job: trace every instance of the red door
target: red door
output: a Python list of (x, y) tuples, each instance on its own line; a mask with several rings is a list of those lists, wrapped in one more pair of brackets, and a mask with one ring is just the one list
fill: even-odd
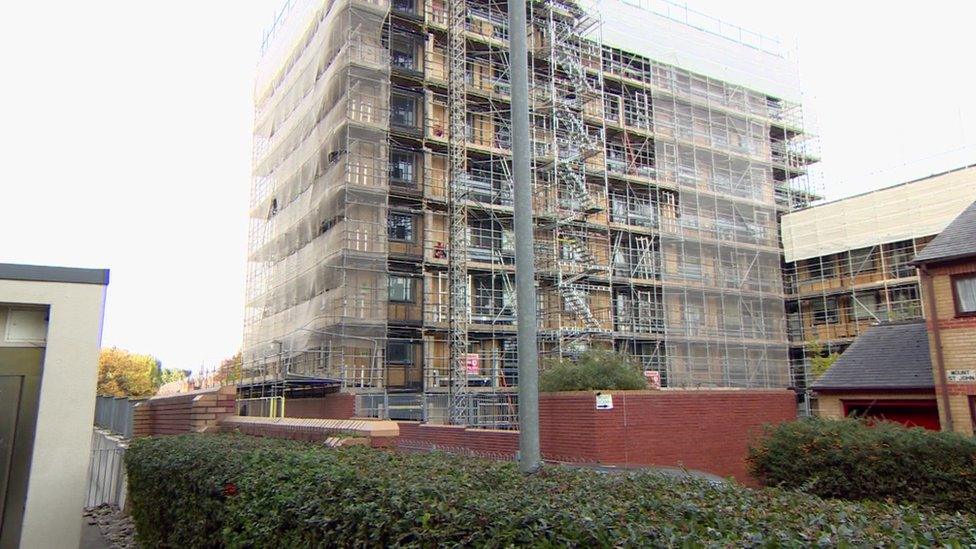
[(920, 427), (936, 431), (940, 430), (940, 424), (937, 403), (935, 399), (920, 399), (918, 400), (901, 400), (843, 401), (845, 416), (873, 418), (897, 422), (909, 427)]

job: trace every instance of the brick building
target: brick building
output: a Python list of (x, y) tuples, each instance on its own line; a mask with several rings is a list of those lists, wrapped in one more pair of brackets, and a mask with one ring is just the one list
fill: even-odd
[(943, 231), (912, 261), (918, 267), (928, 331), (938, 408), (943, 429), (973, 435), (976, 424), (976, 202), (974, 202)]
[(919, 320), (880, 325), (868, 328), (812, 387), (816, 394), (817, 415), (837, 419), (850, 416), (878, 418), (935, 430), (941, 429), (932, 371), (929, 341), (925, 323)]

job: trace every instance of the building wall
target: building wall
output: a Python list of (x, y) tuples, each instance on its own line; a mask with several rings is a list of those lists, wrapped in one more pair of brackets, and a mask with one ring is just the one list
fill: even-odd
[(76, 547), (81, 533), (81, 513), (85, 499), (85, 483), (92, 436), (98, 361), (105, 294), (105, 285), (11, 280), (0, 280), (0, 304), (49, 306), (49, 315), (44, 354), (38, 410), (25, 510), (20, 542), (20, 547)]
[[(930, 344), (937, 393), (939, 397), (940, 417), (943, 425), (947, 425), (947, 415), (942, 388), (943, 380), (939, 378), (935, 338), (933, 330), (938, 326), (942, 345), (942, 354), (945, 370), (969, 370), (976, 374), (976, 317), (956, 317), (955, 304), (951, 281), (951, 275), (976, 273), (976, 261), (971, 259), (942, 266), (928, 267), (928, 273), (922, 271), (923, 284), (931, 276), (935, 300), (935, 318), (928, 318)], [(971, 399), (976, 396), (976, 382), (947, 381), (949, 406), (954, 431), (966, 434), (973, 434), (976, 429), (973, 422)], [(926, 304), (926, 312), (930, 310)]]

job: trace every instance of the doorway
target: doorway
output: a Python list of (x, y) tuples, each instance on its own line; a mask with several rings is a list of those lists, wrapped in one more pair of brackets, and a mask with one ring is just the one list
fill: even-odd
[(16, 548), (19, 543), (27, 492), (27, 484), (37, 413), (43, 348), (0, 348), (0, 549)]

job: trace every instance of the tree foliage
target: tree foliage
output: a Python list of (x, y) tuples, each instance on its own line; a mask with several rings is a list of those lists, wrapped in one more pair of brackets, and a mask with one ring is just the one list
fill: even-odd
[(647, 388), (647, 382), (640, 365), (634, 362), (629, 356), (611, 351), (599, 350), (588, 350), (577, 359), (561, 359), (550, 362), (540, 376), (540, 391), (547, 392), (597, 390), (638, 390)]
[(217, 380), (224, 384), (232, 384), (240, 380), (242, 376), (242, 351), (238, 350), (236, 354), (229, 358), (223, 360), (220, 365), (217, 374)]
[(818, 379), (827, 372), (840, 356), (837, 352), (826, 354), (823, 345), (818, 341), (814, 340), (807, 343), (806, 348), (807, 353), (810, 358), (810, 370), (813, 380)]
[(99, 395), (114, 396), (152, 396), (162, 384), (171, 381), (182, 379), (186, 377), (186, 372), (182, 370), (162, 368), (162, 363), (152, 355), (138, 354), (116, 347), (102, 349), (99, 360), (98, 381), (97, 391)]

